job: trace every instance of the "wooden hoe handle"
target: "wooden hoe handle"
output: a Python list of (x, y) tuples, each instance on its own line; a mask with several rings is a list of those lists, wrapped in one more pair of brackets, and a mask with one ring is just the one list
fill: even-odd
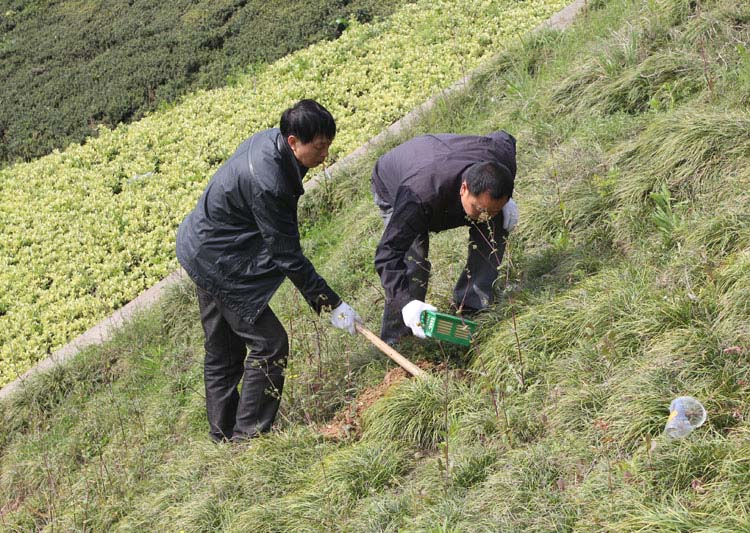
[(425, 376), (426, 373), (395, 350), (377, 336), (362, 325), (358, 323), (355, 323), (355, 327), (358, 332), (364, 336), (374, 345), (405, 370), (414, 376), (419, 377)]

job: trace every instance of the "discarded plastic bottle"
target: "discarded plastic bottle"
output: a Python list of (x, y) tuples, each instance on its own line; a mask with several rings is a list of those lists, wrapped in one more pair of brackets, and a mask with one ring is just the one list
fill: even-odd
[(705, 422), (707, 415), (706, 410), (699, 401), (692, 397), (688, 396), (682, 396), (673, 400), (670, 405), (670, 414), (665, 427), (666, 436), (672, 439), (677, 439), (685, 437), (694, 429), (701, 426)]

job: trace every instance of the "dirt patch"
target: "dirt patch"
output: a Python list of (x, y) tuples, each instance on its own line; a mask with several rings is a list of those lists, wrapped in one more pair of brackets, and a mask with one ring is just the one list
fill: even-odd
[[(332, 420), (317, 429), (324, 437), (337, 440), (358, 439), (361, 433), (361, 422), (364, 412), (378, 400), (385, 396), (386, 392), (394, 385), (410, 377), (409, 373), (397, 366), (386, 373), (381, 383), (374, 387), (365, 389), (347, 406), (335, 414)], [(419, 361), (414, 364), (424, 370), (429, 371), (435, 366), (427, 361)]]

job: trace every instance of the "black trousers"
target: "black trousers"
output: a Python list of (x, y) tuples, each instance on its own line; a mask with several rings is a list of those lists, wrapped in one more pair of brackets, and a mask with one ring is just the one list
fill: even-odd
[[(253, 323), (249, 323), (223, 305), (221, 301), (201, 288), (197, 288), (201, 319), (205, 335), (205, 351), (204, 374), (207, 413), (210, 437), (215, 441), (251, 438), (270, 430), (275, 419), (280, 403), (284, 382), (284, 370), (289, 352), (288, 338), (283, 326), (271, 309), (267, 307)], [(237, 389), (241, 381), (241, 390)]]
[[(431, 268), (431, 264), (428, 259), (429, 247), (429, 234), (424, 234), (417, 237), (410, 247), (405, 257), (407, 278), (409, 282), (409, 292), (412, 299), (424, 301), (427, 291)], [(412, 334), (410, 328), (404, 324), (401, 311), (404, 304), (387, 299), (385, 303), (381, 327), (380, 338), (390, 345), (396, 344), (404, 335)], [(389, 224), (394, 209), (379, 197), (373, 187), (372, 192), (375, 203), (379, 209), (385, 227)]]

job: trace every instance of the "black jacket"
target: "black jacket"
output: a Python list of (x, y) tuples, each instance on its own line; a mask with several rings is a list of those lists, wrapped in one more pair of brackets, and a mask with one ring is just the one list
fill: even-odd
[(308, 169), (299, 164), (278, 128), (260, 132), (247, 139), (213, 176), (193, 211), (187, 216), (178, 229), (176, 251), (179, 262), (197, 285), (215, 296), (250, 323), (254, 322), (286, 277), (292, 281), (315, 311), (319, 313), (324, 306), (337, 306), (341, 300), (316, 271), (301, 249), (297, 214), (298, 199), (305, 192), (301, 181)]
[(445, 134), (425, 135), (414, 138), (398, 146), (381, 157), (377, 162), (372, 175), (372, 187), (382, 203), (393, 208), (393, 213), (376, 250), (375, 265), (388, 299), (405, 303), (409, 300), (405, 255), (417, 235), (471, 225), (471, 240), (482, 243), (508, 235), (502, 229), (502, 213), (485, 224), (472, 223), (466, 216), (460, 200), (460, 188), (464, 171), (473, 164), (486, 161), (496, 161), (508, 167), (514, 179), (516, 174), (515, 138), (503, 130), (484, 136)]

